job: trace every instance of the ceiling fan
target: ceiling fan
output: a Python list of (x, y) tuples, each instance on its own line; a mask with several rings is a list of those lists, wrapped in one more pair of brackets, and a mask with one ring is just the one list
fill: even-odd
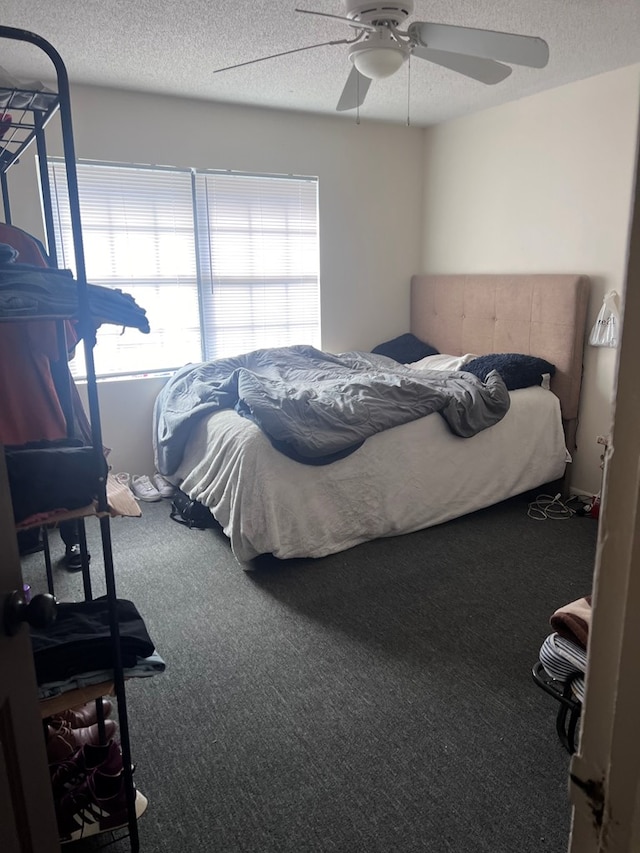
[(513, 71), (507, 63), (537, 68), (545, 68), (549, 57), (548, 45), (542, 38), (452, 25), (424, 22), (411, 22), (405, 31), (399, 28), (414, 12), (414, 0), (345, 0), (346, 14), (342, 16), (305, 9), (295, 9), (296, 12), (324, 17), (341, 21), (356, 31), (354, 38), (329, 41), (294, 49), (217, 69), (215, 73), (302, 51), (330, 45), (349, 44), (349, 57), (353, 64), (337, 106), (339, 112), (359, 107), (364, 101), (372, 80), (388, 77), (397, 72), (410, 56), (426, 60), (488, 85), (493, 85), (505, 79)]

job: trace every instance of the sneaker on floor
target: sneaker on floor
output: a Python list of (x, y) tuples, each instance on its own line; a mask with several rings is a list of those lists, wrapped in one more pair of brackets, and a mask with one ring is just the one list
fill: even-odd
[(151, 481), (147, 475), (132, 475), (130, 483), (130, 488), (134, 495), (138, 500), (150, 502), (158, 501), (162, 499), (161, 494)]
[[(97, 711), (96, 702), (92, 701), (84, 705), (69, 709), (54, 715), (53, 720), (66, 723), (73, 729), (82, 728), (90, 726), (97, 722)], [(112, 707), (112, 702), (107, 699), (102, 699), (102, 705), (103, 715), (105, 719), (111, 715)]]
[[(80, 545), (77, 543), (73, 545), (67, 545), (65, 551), (65, 555), (62, 562), (68, 571), (73, 572), (78, 572), (82, 570), (82, 557)], [(91, 559), (91, 555), (87, 552), (87, 562), (90, 563)]]
[[(56, 722), (47, 726), (46, 748), (49, 763), (56, 763), (68, 759), (79, 749), (87, 744), (96, 745), (100, 743), (100, 736), (98, 724), (73, 730), (66, 722)], [(106, 720), (104, 725), (105, 739), (111, 739), (116, 734), (116, 721)]]
[[(115, 776), (104, 774), (97, 770), (87, 776), (84, 782), (64, 795), (56, 804), (56, 812), (60, 843), (66, 843), (86, 838), (102, 832), (114, 830), (127, 825), (128, 821), (124, 776), (122, 772)], [(140, 817), (146, 809), (148, 801), (140, 792), (135, 791), (135, 808), (136, 818)]]
[(175, 492), (175, 486), (171, 483), (162, 475), (159, 472), (153, 475), (153, 483), (163, 498), (171, 498)]

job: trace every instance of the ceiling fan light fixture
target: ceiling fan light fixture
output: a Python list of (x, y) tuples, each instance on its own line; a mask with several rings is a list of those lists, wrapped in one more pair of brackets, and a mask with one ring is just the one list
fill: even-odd
[(398, 71), (409, 54), (409, 47), (397, 39), (386, 26), (379, 26), (375, 32), (368, 34), (364, 40), (352, 45), (349, 52), (350, 59), (360, 74), (373, 80), (391, 76)]
[(386, 78), (396, 73), (405, 61), (405, 52), (399, 47), (374, 47), (354, 52), (351, 56), (352, 60), (359, 73), (373, 80)]

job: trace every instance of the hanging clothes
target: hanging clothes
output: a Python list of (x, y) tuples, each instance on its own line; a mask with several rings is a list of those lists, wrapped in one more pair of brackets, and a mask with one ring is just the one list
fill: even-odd
[[(0, 443), (17, 445), (42, 439), (54, 440), (67, 436), (67, 425), (53, 377), (52, 366), (59, 358), (56, 323), (48, 321), (23, 321), (0, 324)], [(20, 262), (48, 268), (48, 263), (36, 240), (26, 232), (13, 226), (0, 222), (0, 242), (10, 245), (17, 251)], [(66, 328), (73, 334), (69, 323)]]

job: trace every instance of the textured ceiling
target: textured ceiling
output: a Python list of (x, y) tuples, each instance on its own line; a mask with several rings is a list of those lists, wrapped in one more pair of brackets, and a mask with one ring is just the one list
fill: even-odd
[[(214, 75), (214, 69), (287, 50), (352, 36), (353, 31), (340, 21), (295, 13), (295, 5), (341, 16), (345, 11), (343, 0), (188, 0), (179, 3), (168, 0), (82, 0), (1, 0), (0, 24), (29, 30), (47, 39), (60, 52), (73, 82), (342, 116), (345, 121), (353, 120), (354, 112), (334, 113), (350, 68), (346, 45), (320, 47)], [(516, 67), (507, 81), (489, 87), (422, 60), (412, 59), (409, 85), (406, 65), (393, 77), (373, 82), (359, 118), (406, 123), (408, 112), (413, 126), (425, 126), (640, 61), (640, 0), (415, 0), (414, 20), (463, 25), (540, 36), (550, 44), (550, 62), (543, 70)], [(50, 61), (36, 49), (1, 40), (0, 64), (11, 73), (51, 79)]]

